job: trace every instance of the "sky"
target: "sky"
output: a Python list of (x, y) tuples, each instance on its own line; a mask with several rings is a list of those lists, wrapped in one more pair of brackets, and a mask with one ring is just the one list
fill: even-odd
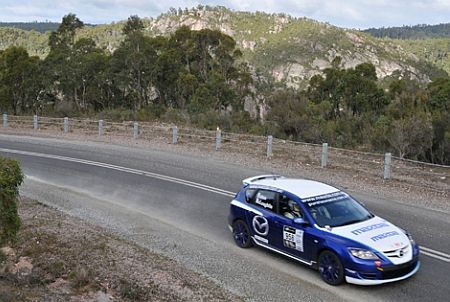
[(92, 24), (109, 23), (125, 20), (132, 15), (137, 15), (141, 17), (155, 17), (171, 8), (188, 8), (195, 7), (200, 4), (213, 6), (220, 5), (236, 11), (262, 11), (270, 13), (285, 13), (297, 17), (306, 17), (338, 26), (347, 28), (364, 29), (372, 27), (384, 27), (423, 24), (429, 24), (450, 23), (450, 0), (229, 0), (225, 1), (211, 0), (196, 1), (192, 0), (86, 0), (71, 1), (62, 0), (0, 0), (0, 22), (20, 22), (47, 21), (60, 22), (63, 16), (69, 13), (74, 13), (83, 22)]

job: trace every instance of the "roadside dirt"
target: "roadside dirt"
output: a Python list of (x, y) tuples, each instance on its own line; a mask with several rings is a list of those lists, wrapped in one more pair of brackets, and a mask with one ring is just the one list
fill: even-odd
[(2, 248), (0, 256), (0, 302), (25, 301), (139, 301), (242, 301), (241, 298), (225, 290), (210, 280), (161, 255), (156, 254), (118, 237), (97, 226), (93, 225), (27, 198), (22, 198), (19, 203), (19, 210), (22, 221), (22, 227), (18, 236), (18, 241), (11, 246)]

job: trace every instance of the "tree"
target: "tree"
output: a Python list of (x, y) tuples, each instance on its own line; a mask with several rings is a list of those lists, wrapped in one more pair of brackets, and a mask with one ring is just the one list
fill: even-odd
[(346, 109), (351, 111), (353, 115), (361, 115), (362, 113), (371, 111), (379, 115), (388, 103), (388, 101), (382, 89), (378, 88), (375, 68), (373, 64), (369, 63), (363, 63), (358, 65), (353, 69), (347, 69), (342, 74), (342, 97), (347, 108)]
[(75, 42), (75, 36), (76, 30), (83, 27), (84, 23), (74, 14), (70, 13), (70, 14), (64, 16), (60, 25), (57, 31), (51, 33), (49, 40), (49, 44), (51, 51), (55, 51), (57, 49), (66, 49), (71, 47)]
[(12, 46), (0, 53), (0, 93), (1, 99), (5, 100), (3, 106), (5, 111), (9, 108), (13, 109), (13, 114), (16, 115), (20, 112), (24, 112), (31, 106), (30, 101), (32, 102), (31, 96), (36, 96), (41, 89), (40, 85), (37, 85), (35, 78), (38, 77), (37, 71), (40, 61), (38, 57), (30, 57), (24, 48)]
[[(77, 50), (74, 48), (76, 44), (75, 38), (77, 30), (83, 27), (84, 23), (77, 18), (75, 14), (69, 14), (64, 16), (60, 25), (57, 31), (51, 33), (49, 40), (50, 52), (44, 62), (44, 69), (48, 78), (48, 94), (53, 95), (54, 99), (58, 99), (59, 101), (63, 101), (71, 107), (74, 107), (80, 111), (81, 106), (79, 101), (80, 85), (79, 78), (77, 74), (80, 62), (75, 59)], [(66, 115), (72, 112), (65, 112)]]
[(144, 36), (142, 31), (143, 27), (142, 21), (136, 16), (131, 16), (125, 25), (123, 31), (126, 35), (125, 39), (114, 53), (111, 62), (111, 70), (114, 74), (114, 79), (115, 83), (121, 90), (124, 98), (130, 102), (135, 115), (144, 105), (149, 105), (153, 97), (156, 79), (156, 66), (158, 57), (156, 49), (159, 39), (154, 39)]
[(450, 112), (450, 78), (439, 78), (428, 84), (428, 89), (430, 97), (429, 106), (432, 111), (443, 111)]
[(308, 95), (314, 102), (319, 103), (323, 101), (326, 101), (332, 104), (332, 107), (329, 113), (330, 118), (336, 119), (340, 116), (343, 103), (343, 99), (342, 95), (343, 89), (343, 79), (345, 71), (340, 67), (342, 59), (341, 57), (336, 57), (332, 62), (332, 66), (323, 70), (324, 77), (320, 76), (316, 76), (311, 78), (310, 83), (310, 87), (308, 90)]
[(399, 119), (392, 122), (390, 131), (388, 135), (388, 140), (391, 146), (396, 152), (400, 158), (411, 157), (416, 158), (424, 158), (427, 151), (431, 149), (433, 138), (433, 130), (431, 120), (432, 119), (425, 114), (417, 111), (417, 113), (408, 117)]

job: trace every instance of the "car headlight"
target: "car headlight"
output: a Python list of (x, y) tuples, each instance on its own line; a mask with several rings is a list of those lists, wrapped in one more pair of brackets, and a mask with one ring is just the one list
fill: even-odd
[(415, 246), (416, 244), (416, 243), (409, 232), (407, 230), (401, 229), (405, 234), (408, 238), (412, 246)]
[(376, 254), (371, 251), (363, 249), (357, 248), (348, 248), (349, 252), (355, 257), (360, 259), (369, 260), (376, 260), (380, 258), (376, 255)]

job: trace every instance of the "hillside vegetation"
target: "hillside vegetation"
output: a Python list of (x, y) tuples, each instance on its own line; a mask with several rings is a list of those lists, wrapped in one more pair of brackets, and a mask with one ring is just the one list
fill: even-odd
[(21, 29), (29, 31), (36, 31), (42, 33), (49, 32), (57, 30), (60, 24), (61, 23), (51, 22), (0, 22), (0, 27), (4, 27)]
[(175, 27), (169, 35), (148, 35), (148, 21), (132, 15), (125, 23), (116, 26), (121, 29), (122, 42), (110, 52), (100, 48), (94, 40), (83, 35), (83, 22), (74, 15), (70, 14), (64, 17), (60, 27), (49, 36), (49, 54), (43, 59), (29, 55), (24, 48), (12, 46), (0, 52), (0, 110), (18, 115), (30, 114), (62, 116), (86, 116), (117, 120), (157, 120), (212, 129), (219, 127), (227, 131), (273, 134), (277, 137), (316, 143), (327, 142), (332, 146), (391, 152), (399, 156), (439, 163), (450, 164), (450, 80), (448, 76), (434, 79), (427, 86), (416, 77), (406, 77), (401, 69), (380, 81), (374, 64), (367, 62), (358, 64), (354, 67), (346, 67), (344, 58), (335, 55), (330, 65), (309, 79), (305, 89), (294, 89), (291, 82), (273, 81), (271, 77), (255, 71), (243, 58), (243, 54), (232, 37), (218, 30), (207, 29), (193, 30), (187, 26)]
[[(402, 48), (392, 41), (376, 39), (368, 34), (340, 28), (305, 18), (296, 18), (283, 14), (236, 12), (223, 7), (199, 6), (192, 9), (173, 9), (155, 18), (143, 18), (144, 34), (151, 37), (159, 35), (168, 36), (181, 26), (187, 26), (193, 30), (207, 29), (218, 30), (232, 37), (242, 51), (244, 60), (248, 61), (251, 66), (262, 73), (273, 77), (278, 81), (285, 81), (292, 87), (304, 87), (309, 79), (331, 65), (332, 60), (337, 56), (342, 57), (342, 63), (345, 68), (352, 68), (361, 63), (370, 62), (375, 66), (378, 77), (382, 78), (392, 75), (396, 70), (425, 82), (443, 74), (437, 68)], [(31, 54), (44, 58), (51, 50), (45, 45), (49, 34), (0, 28), (0, 48), (4, 49), (11, 45), (22, 46)], [(124, 37), (121, 31), (124, 21), (111, 24), (85, 27), (77, 33), (77, 37), (92, 38), (99, 47), (111, 53), (118, 48)]]
[(401, 45), (404, 50), (416, 56), (422, 60), (426, 61), (444, 70), (450, 75), (450, 23), (445, 24), (431, 25), (422, 25), (395, 27), (381, 28), (377, 29), (373, 28), (363, 31), (374, 36), (374, 37), (385, 38), (384, 41)]
[[(346, 31), (306, 19), (300, 20), (281, 15), (251, 14), (238, 22), (249, 22), (246, 31), (236, 31), (237, 26), (229, 22), (229, 11), (221, 8), (211, 10), (198, 8), (187, 12), (173, 10), (155, 20), (131, 16), (126, 22), (88, 28), (73, 13), (64, 17), (58, 30), (50, 34), (48, 40), (49, 53), (43, 58), (31, 56), (24, 47), (11, 46), (0, 53), (0, 111), (19, 115), (32, 114), (56, 116), (86, 116), (104, 119), (121, 120), (161, 121), (204, 128), (266, 135), (271, 134), (277, 137), (316, 143), (328, 142), (331, 146), (383, 152), (393, 152), (396, 156), (450, 165), (450, 79), (445, 72), (441, 73), (388, 41), (378, 41), (352, 31)], [(261, 44), (267, 46), (266, 51), (244, 39), (240, 43), (247, 46), (245, 51), (239, 47), (239, 42), (225, 32), (252, 39), (252, 28), (262, 32), (269, 31)], [(364, 57), (367, 53), (377, 53), (414, 63), (416, 67), (398, 62), (391, 66), (378, 56), (371, 57), (377, 64)], [(285, 53), (279, 47), (283, 40), (288, 45), (304, 46), (299, 52)], [(121, 43), (101, 46), (100, 40), (108, 37)], [(307, 69), (307, 56), (317, 56), (315, 65)], [(343, 38), (329, 50), (330, 40), (331, 36)], [(380, 75), (381, 66), (393, 68), (392, 72)], [(270, 17), (272, 21), (264, 26), (259, 22)], [(205, 24), (212, 24), (215, 19), (215, 28), (204, 28)], [(318, 59), (323, 51), (329, 55), (323, 59)], [(373, 46), (365, 45), (363, 41), (373, 41)], [(303, 36), (293, 34), (302, 28)], [(310, 45), (306, 36), (316, 41)], [(350, 64), (349, 58), (360, 56)], [(298, 75), (305, 72), (309, 74), (304, 78)], [(317, 52), (310, 51), (309, 47), (318, 48)], [(335, 49), (350, 49), (342, 53)], [(284, 56), (289, 62), (278, 59)], [(102, 34), (93, 34), (92, 29)]]
[(371, 28), (363, 31), (377, 37), (383, 38), (402, 39), (418, 39), (439, 38), (443, 38), (445, 37), (450, 38), (450, 23), (443, 23), (445, 24), (431, 25), (423, 24), (412, 26), (391, 27), (375, 28)]

